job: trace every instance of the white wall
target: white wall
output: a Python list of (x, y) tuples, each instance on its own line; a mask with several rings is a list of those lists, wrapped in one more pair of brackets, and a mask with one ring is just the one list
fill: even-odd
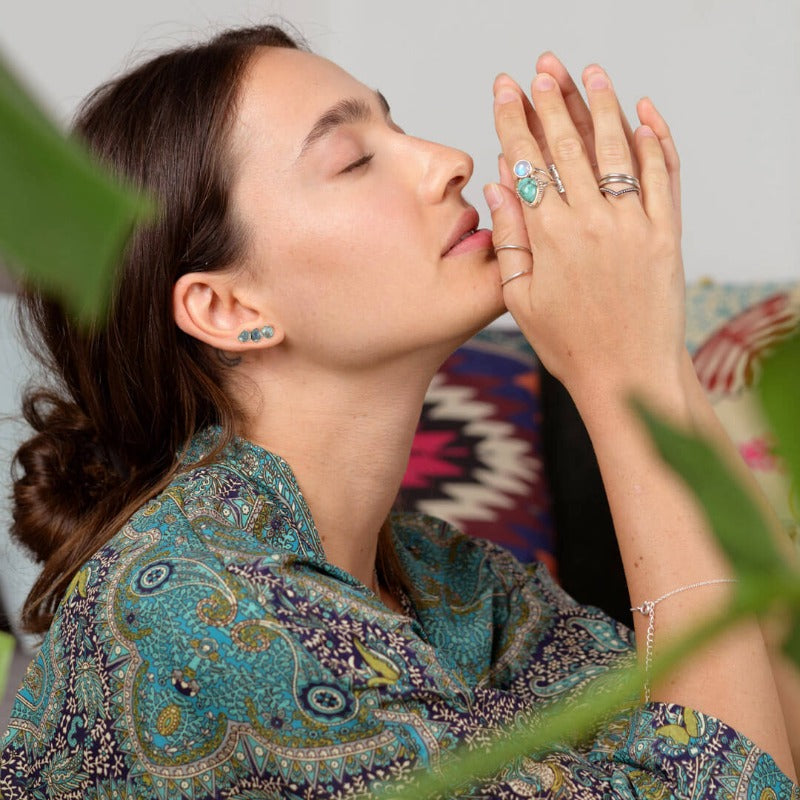
[(682, 156), (685, 205), (685, 259), (688, 279), (709, 275), (721, 280), (782, 279), (800, 276), (800, 147), (800, 2), (792, 0), (672, 0), (668, 3), (639, 0), (583, 0), (491, 2), (487, 0), (272, 0), (139, 0), (135, 3), (77, 0), (68, 3), (6, 0), (0, 7), (0, 47), (62, 120), (68, 117), (81, 96), (130, 61), (133, 53), (158, 51), (192, 36), (233, 23), (259, 21), (279, 13), (296, 23), (317, 52), (335, 59), (364, 81), (381, 89), (391, 102), (396, 120), (412, 133), (462, 147), (475, 157), (476, 173), (467, 197), (486, 215), (479, 187), (494, 177), (498, 148), (491, 121), (491, 81), (497, 72), (506, 71), (527, 85), (537, 54), (552, 48), (576, 74), (592, 60), (607, 66), (630, 116), (639, 97), (649, 93), (670, 122)]
[[(689, 280), (707, 275), (723, 281), (800, 278), (800, 146), (800, 2), (793, 0), (672, 0), (668, 3), (639, 0), (561, 0), (557, 2), (466, 0), (406, 0), (399, 2), (335, 0), (138, 0), (134, 2), (5, 0), (0, 8), (0, 49), (60, 120), (68, 119), (79, 99), (98, 83), (131, 62), (133, 54), (158, 51), (225, 25), (261, 21), (277, 13), (295, 22), (315, 50), (335, 60), (389, 97), (395, 119), (410, 132), (464, 148), (476, 158), (476, 174), (466, 194), (488, 220), (479, 187), (495, 177), (497, 146), (491, 119), (491, 83), (496, 72), (506, 71), (527, 85), (537, 54), (552, 48), (575, 73), (594, 60), (609, 68), (625, 108), (631, 115), (637, 98), (649, 93), (671, 124), (683, 161), (686, 269)], [(13, 337), (8, 301), (0, 303), (0, 413), (15, 413), (26, 361)], [(31, 576), (19, 567), (19, 558), (3, 541), (7, 506), (0, 502), (0, 558), (3, 564), (1, 585), (19, 595)], [(7, 422), (0, 426), (0, 463), (5, 464), (17, 434)], [(7, 495), (7, 468), (0, 469), (0, 490)]]

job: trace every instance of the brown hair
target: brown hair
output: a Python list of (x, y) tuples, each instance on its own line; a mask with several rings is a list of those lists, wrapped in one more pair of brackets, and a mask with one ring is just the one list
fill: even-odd
[[(23, 623), (30, 632), (47, 631), (57, 606), (74, 574), (124, 523), (133, 511), (165, 486), (178, 470), (178, 455), (197, 431), (214, 423), (223, 430), (216, 453), (233, 437), (237, 409), (222, 389), (225, 361), (176, 327), (172, 316), (171, 295), (175, 281), (186, 272), (223, 269), (238, 263), (246, 238), (232, 215), (229, 200), (231, 165), (227, 143), (240, 77), (256, 47), (304, 48), (278, 27), (268, 25), (227, 31), (206, 43), (163, 54), (95, 90), (82, 105), (74, 129), (101, 161), (151, 194), (159, 208), (156, 220), (139, 229), (130, 241), (116, 277), (114, 294), (104, 323), (88, 329), (78, 327), (59, 305), (32, 289), (20, 296), (20, 318), (24, 339), (53, 375), (53, 386), (29, 389), (23, 400), (23, 415), (36, 433), (17, 450), (13, 534), (45, 565), (23, 608)], [(385, 530), (379, 563), (397, 563)]]

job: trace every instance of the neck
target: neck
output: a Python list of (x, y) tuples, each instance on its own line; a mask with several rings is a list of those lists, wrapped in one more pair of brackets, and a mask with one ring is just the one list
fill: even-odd
[(281, 370), (270, 366), (268, 380), (258, 381), (262, 400), (256, 413), (251, 413), (242, 432), (245, 437), (284, 458), (292, 468), (311, 511), (328, 561), (353, 575), (371, 589), (376, 590), (374, 574), (378, 534), (394, 502), (404, 474), (426, 390), (434, 371), (411, 367), (344, 375), (312, 369), (301, 375), (294, 364), (290, 379), (282, 379)]

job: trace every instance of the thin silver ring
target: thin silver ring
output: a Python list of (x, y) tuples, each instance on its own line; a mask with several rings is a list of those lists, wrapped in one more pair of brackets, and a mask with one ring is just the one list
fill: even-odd
[(514, 250), (519, 250), (524, 251), (532, 255), (531, 249), (525, 246), (516, 245), (512, 244), (508, 244), (504, 245), (501, 245), (494, 248), (495, 255), (499, 250), (507, 249)]
[(622, 173), (610, 173), (601, 177), (598, 182), (599, 187), (603, 187), (609, 184), (616, 183), (628, 184), (637, 188), (640, 188), (640, 182), (635, 176)]
[(533, 270), (531, 269), (523, 270), (519, 271), (502, 280), (501, 283), (501, 287), (514, 280), (525, 275), (531, 274)]
[(631, 186), (628, 188), (614, 191), (606, 186), (602, 186), (598, 188), (600, 192), (616, 197), (629, 193), (634, 193), (639, 194), (640, 190), (637, 186)]
[(555, 163), (550, 163), (547, 167), (549, 173), (557, 189), (558, 193), (562, 194), (566, 191), (563, 183), (561, 179)]

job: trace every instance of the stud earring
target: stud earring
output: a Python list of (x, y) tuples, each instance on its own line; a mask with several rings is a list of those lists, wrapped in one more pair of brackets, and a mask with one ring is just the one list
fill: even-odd
[(255, 328), (251, 330), (245, 330), (241, 331), (237, 338), (240, 342), (245, 343), (250, 341), (257, 342), (263, 338), (268, 339), (272, 338), (274, 334), (274, 328), (268, 324), (260, 328)]

